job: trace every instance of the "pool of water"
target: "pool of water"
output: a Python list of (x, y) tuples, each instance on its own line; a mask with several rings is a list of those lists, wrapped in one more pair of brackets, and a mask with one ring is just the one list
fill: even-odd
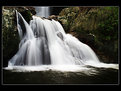
[(46, 85), (51, 84), (49, 85), (58, 84), (81, 84), (79, 85), (84, 84), (92, 84), (90, 85), (95, 84), (118, 84), (118, 82), (119, 74), (118, 69), (108, 68), (102, 68), (87, 66), (89, 67), (84, 68), (83, 66), (83, 69), (79, 71), (80, 70), (76, 71), (72, 71), (74, 70), (68, 71), (64, 70), (64, 71), (48, 69), (47, 70), (31, 71), (26, 71), (28, 70), (21, 71), (16, 69), (15, 71), (15, 69), (9, 70), (3, 69), (3, 84), (21, 84), (19, 85), (24, 84), (48, 84)]

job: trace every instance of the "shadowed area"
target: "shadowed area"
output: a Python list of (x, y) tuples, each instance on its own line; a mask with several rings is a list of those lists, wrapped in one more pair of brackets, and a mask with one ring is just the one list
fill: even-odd
[[(85, 70), (86, 71), (75, 72), (71, 72), (55, 71), (51, 70), (43, 71), (24, 72), (13, 72), (9, 70), (4, 70), (3, 73), (4, 78), (3, 79), (3, 83), (6, 84), (118, 84), (118, 70), (109, 68), (95, 68), (90, 66), (87, 68), (91, 68), (94, 70), (90, 70), (89, 72)], [(95, 73), (94, 68), (96, 71), (96, 75)], [(86, 73), (87, 72), (89, 73)]]

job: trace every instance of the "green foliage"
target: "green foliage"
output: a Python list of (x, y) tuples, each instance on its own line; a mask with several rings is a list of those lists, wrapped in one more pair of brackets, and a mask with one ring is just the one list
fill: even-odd
[[(14, 20), (15, 11), (3, 9), (2, 20), (2, 37), (3, 41), (2, 39), (3, 43), (2, 42), (3, 45), (2, 46), (3, 50), (2, 48), (3, 52), (3, 59), (5, 63), (17, 52), (18, 48), (19, 38), (18, 33), (16, 28), (16, 24)], [(4, 66), (6, 66), (5, 64)]]
[[(66, 32), (71, 33), (76, 33), (76, 37), (83, 42), (87, 44), (93, 48), (95, 50), (104, 53), (102, 54), (109, 58), (110, 62), (117, 62), (118, 60), (118, 27), (119, 7), (70, 7), (62, 10), (60, 14), (60, 17), (64, 17), (64, 19), (60, 20), (62, 23)], [(83, 41), (82, 39), (83, 37)], [(64, 22), (65, 21), (67, 22)]]
[(105, 7), (102, 9), (107, 11), (107, 13), (103, 13), (107, 16), (105, 20), (101, 21), (98, 26), (98, 28), (96, 32), (97, 32), (96, 34), (98, 41), (100, 41), (103, 45), (104, 46), (100, 49), (103, 50), (108, 56), (112, 56), (110, 57), (117, 61), (118, 59), (118, 7)]
[(108, 13), (109, 12), (106, 19), (100, 22), (99, 25), (98, 29), (97, 30), (99, 34), (100, 34), (99, 39), (101, 39), (101, 41), (108, 42), (106, 41), (117, 40), (118, 38), (117, 34), (118, 36), (118, 8), (116, 7), (112, 8), (111, 6), (111, 8), (107, 7), (103, 9), (108, 9)]

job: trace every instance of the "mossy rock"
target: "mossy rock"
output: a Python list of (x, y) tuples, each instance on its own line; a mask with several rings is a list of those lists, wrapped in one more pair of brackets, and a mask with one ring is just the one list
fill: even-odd
[(29, 23), (29, 22), (32, 18), (32, 14), (29, 9), (28, 9), (25, 7), (2, 7), (2, 36), (3, 42), (2, 46), (3, 56), (3, 66), (7, 66), (8, 62), (12, 57), (14, 55), (15, 55), (18, 50), (19, 43), (20, 41), (17, 29), (16, 18), (16, 14), (15, 12), (16, 10), (21, 13), (27, 22)]

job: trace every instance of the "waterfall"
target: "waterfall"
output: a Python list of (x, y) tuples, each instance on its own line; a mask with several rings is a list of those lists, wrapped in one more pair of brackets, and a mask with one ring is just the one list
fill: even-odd
[(50, 15), (50, 8), (48, 7), (35, 7), (36, 15), (37, 16), (48, 18)]
[(17, 26), (19, 34), (21, 40), (19, 44), (19, 49), (17, 53), (9, 60), (8, 66), (34, 66), (53, 65), (79, 65), (81, 66), (86, 65), (101, 66), (102, 64), (102, 67), (106, 65), (102, 63), (101, 63), (96, 55), (92, 49), (87, 45), (81, 42), (75, 37), (69, 34), (66, 34), (62, 26), (59, 22), (52, 19), (53, 20), (43, 19), (42, 18), (35, 16), (33, 16), (33, 20), (30, 21), (30, 24), (27, 23), (23, 17), (19, 12), (16, 12), (17, 18)]

